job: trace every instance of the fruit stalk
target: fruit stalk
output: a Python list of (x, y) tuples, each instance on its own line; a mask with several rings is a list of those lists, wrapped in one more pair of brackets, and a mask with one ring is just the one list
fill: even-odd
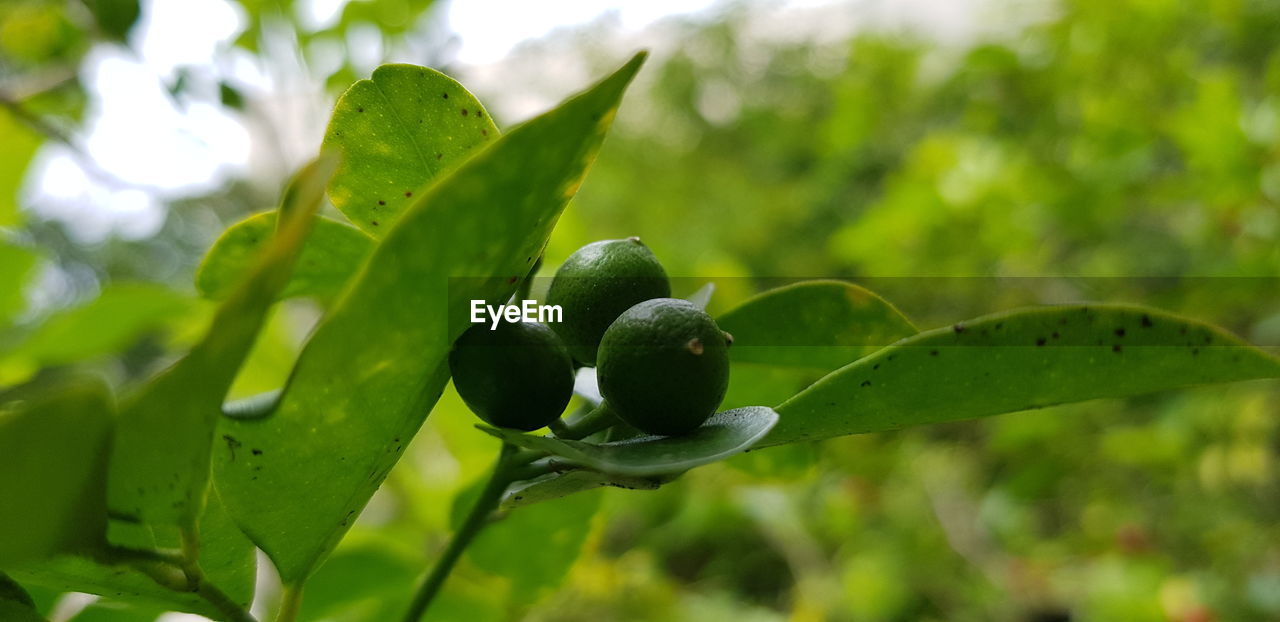
[(553, 432), (557, 438), (568, 440), (580, 440), (618, 424), (619, 420), (606, 403), (602, 402), (580, 418), (571, 424), (563, 426), (563, 430)]

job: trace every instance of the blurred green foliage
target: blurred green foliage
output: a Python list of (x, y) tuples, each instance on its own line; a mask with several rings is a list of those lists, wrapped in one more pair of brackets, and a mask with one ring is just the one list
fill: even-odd
[[(547, 250), (550, 266), (587, 241), (641, 234), (672, 273), (721, 281), (712, 307), (722, 310), (751, 293), (760, 277), (1041, 276), (1271, 276), (1280, 272), (1280, 4), (1267, 0), (1064, 0), (1038, 21), (960, 48), (906, 33), (867, 32), (836, 43), (753, 38), (750, 5), (725, 11), (717, 20), (665, 24), (674, 49), (656, 55), (619, 115), (619, 125)], [(474, 620), (1082, 620), (1259, 621), (1280, 619), (1280, 394), (1274, 380), (1070, 407), (759, 451), (693, 472), (656, 492), (608, 491), (572, 499), (562, 510), (581, 533), (545, 532), (561, 540), (581, 538), (582, 553), (558, 587), (514, 571), (500, 553), (556, 524), (555, 504), (536, 505), (522, 521), (497, 522), (451, 582), (437, 613)], [(85, 97), (74, 71), (89, 46), (128, 39), (130, 2), (19, 2), (0, 4), (0, 226), (9, 227), (0, 250), (0, 385), (73, 360), (126, 386), (155, 371), (200, 333), (209, 309), (189, 299), (195, 264), (220, 228), (263, 206), (251, 189), (236, 185), (170, 205), (170, 219), (154, 238), (84, 246), (58, 223), (15, 209), (18, 182), (42, 137), (24, 112), (74, 127)], [(410, 586), (448, 534), (451, 499), (484, 471), (495, 448), (450, 391), (347, 539), (311, 582), (303, 619), (378, 620), (403, 607)], [(300, 26), (294, 1), (241, 1), (248, 23), (237, 44), (254, 53), (278, 23), (306, 53), (371, 25), (391, 48), (420, 36), (429, 1), (350, 1), (334, 24), (315, 30)], [(1122, 279), (1110, 293), (1198, 311), (1248, 336), (1276, 322), (1280, 307), (1259, 305), (1257, 291), (1209, 296), (1192, 288), (1154, 294)], [(278, 385), (315, 315), (306, 302), (289, 302), (276, 313), (236, 384), (247, 393)], [(1006, 305), (997, 299), (969, 300), (962, 314), (923, 288), (891, 300), (924, 328)], [(66, 275), (78, 288), (49, 305), (23, 309), (13, 292), (35, 293), (48, 273)], [(76, 619), (149, 619), (149, 613), (98, 606)], [(362, 76), (346, 62), (324, 78), (336, 89)], [(617, 58), (587, 41), (577, 45), (583, 57)], [(57, 87), (27, 96), (34, 76)], [(223, 102), (238, 109), (243, 96), (228, 86)], [(588, 523), (575, 503), (602, 506)], [(46, 610), (54, 596), (32, 591)]]

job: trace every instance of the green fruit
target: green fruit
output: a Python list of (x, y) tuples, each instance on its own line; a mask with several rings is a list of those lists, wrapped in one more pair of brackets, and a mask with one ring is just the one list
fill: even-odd
[(571, 398), (574, 384), (574, 371), (571, 359), (561, 340), (545, 325), (533, 322), (502, 322), (493, 330), (486, 324), (478, 324), (471, 327), (458, 339), (449, 355), (449, 364), (456, 390), (470, 409), (486, 422), (494, 426), (528, 431), (544, 427), (559, 417)]
[(670, 296), (670, 286), (666, 273), (652, 252), (636, 236), (627, 239), (599, 241), (587, 245), (574, 252), (557, 271), (548, 291), (546, 304), (561, 306), (564, 320), (551, 326), (564, 340), (574, 358), (583, 365), (595, 366), (601, 337), (617, 317), (632, 306), (642, 301)]
[(604, 334), (599, 350), (598, 382), (606, 403), (625, 422), (647, 433), (658, 435), (678, 435), (694, 431), (713, 414), (726, 395), (729, 373), (728, 339), (710, 316), (689, 301), (667, 298), (640, 302), (620, 315)]

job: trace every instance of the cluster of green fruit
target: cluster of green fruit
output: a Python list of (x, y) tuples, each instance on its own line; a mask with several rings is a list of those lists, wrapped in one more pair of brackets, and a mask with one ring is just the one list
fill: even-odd
[(727, 390), (729, 363), (727, 349), (732, 340), (704, 311), (688, 301), (670, 298), (670, 282), (655, 255), (636, 237), (590, 243), (573, 253), (558, 270), (547, 293), (547, 304), (561, 306), (564, 321), (547, 326), (536, 322), (502, 322), (495, 328), (480, 324), (472, 326), (455, 342), (449, 361), (455, 387), (469, 408), (490, 425), (528, 431), (551, 425), (559, 418), (572, 396), (576, 367), (596, 367), (599, 386), (607, 410), (637, 430), (654, 435), (683, 435), (700, 427), (717, 409)]

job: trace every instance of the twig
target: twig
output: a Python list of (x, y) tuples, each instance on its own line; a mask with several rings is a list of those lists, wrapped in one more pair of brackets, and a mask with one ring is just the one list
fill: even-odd
[(422, 618), (466, 548), (487, 523), (490, 516), (497, 507), (512, 480), (510, 469), (511, 457), (516, 454), (516, 448), (505, 441), (492, 474), (470, 511), (429, 574), (419, 587), (403, 620), (407, 622), (417, 622)]

